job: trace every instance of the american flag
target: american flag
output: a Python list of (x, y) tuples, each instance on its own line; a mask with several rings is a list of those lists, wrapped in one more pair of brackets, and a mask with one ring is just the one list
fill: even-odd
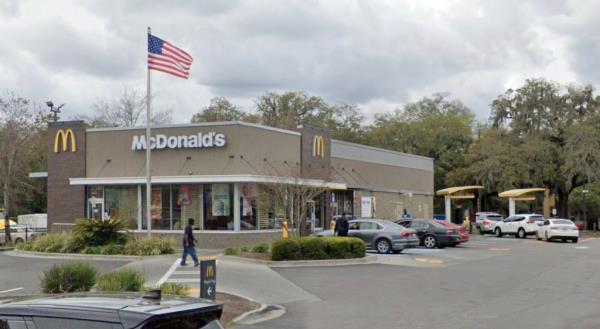
[(148, 68), (151, 70), (156, 70), (182, 78), (187, 79), (189, 76), (189, 70), (193, 60), (191, 56), (184, 51), (174, 46), (168, 42), (150, 34), (148, 34)]

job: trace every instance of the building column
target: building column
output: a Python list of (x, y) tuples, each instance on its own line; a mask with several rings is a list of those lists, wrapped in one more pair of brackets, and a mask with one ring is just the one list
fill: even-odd
[(137, 220), (138, 230), (142, 230), (142, 212), (144, 208), (143, 209), (142, 202), (143, 204), (142, 197), (142, 190), (141, 185), (137, 184)]
[(447, 194), (445, 197), (445, 212), (446, 220), (447, 222), (451, 222), (451, 199)]
[(239, 183), (234, 183), (234, 187), (233, 196), (234, 197), (233, 208), (234, 214), (233, 212), (234, 218), (234, 231), (239, 232), (241, 229), (240, 207), (240, 198)]
[(511, 197), (510, 199), (509, 197), (509, 216), (514, 216), (516, 212), (516, 210), (515, 199)]

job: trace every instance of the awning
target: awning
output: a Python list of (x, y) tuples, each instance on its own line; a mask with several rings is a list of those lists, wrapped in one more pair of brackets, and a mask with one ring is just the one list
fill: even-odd
[[(188, 175), (186, 176), (152, 176), (152, 184), (180, 184), (203, 183), (233, 183), (237, 182), (244, 183), (271, 183), (280, 184), (301, 185), (328, 188), (326, 189), (347, 190), (346, 184), (334, 182), (327, 182), (323, 180), (309, 179), (293, 177), (265, 176), (257, 175)], [(134, 185), (146, 183), (146, 177), (142, 176), (136, 177), (96, 177), (74, 178), (69, 179), (71, 185)]]
[(499, 197), (504, 198), (521, 198), (521, 200), (531, 200), (532, 196), (527, 196), (527, 194), (538, 192), (544, 192), (547, 190), (544, 188), (526, 188), (522, 189), (517, 189), (509, 190), (499, 193)]
[(473, 185), (471, 186), (465, 186), (451, 187), (439, 190), (436, 193), (436, 195), (441, 196), (447, 196), (453, 199), (472, 199), (475, 197), (474, 194), (466, 193), (468, 191), (479, 189), (483, 189), (483, 186)]

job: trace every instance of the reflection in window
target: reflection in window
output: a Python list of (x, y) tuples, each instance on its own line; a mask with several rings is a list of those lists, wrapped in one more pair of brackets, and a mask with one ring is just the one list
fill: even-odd
[(256, 186), (253, 184), (240, 184), (240, 230), (255, 230), (259, 229), (259, 226), (257, 220), (258, 211), (256, 189)]
[(137, 228), (137, 215), (138, 211), (137, 198), (137, 186), (106, 186), (104, 189), (104, 204), (105, 219), (109, 219), (118, 218), (125, 222), (129, 228)]
[(204, 219), (203, 226), (205, 230), (234, 230), (233, 207), (233, 184), (208, 184), (204, 186), (203, 196), (204, 202)]

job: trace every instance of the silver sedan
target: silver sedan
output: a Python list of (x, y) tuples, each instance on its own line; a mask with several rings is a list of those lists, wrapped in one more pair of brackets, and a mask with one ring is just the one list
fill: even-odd
[[(392, 252), (396, 253), (400, 252), (404, 249), (417, 247), (419, 244), (419, 240), (414, 230), (406, 228), (393, 222), (387, 220), (373, 219), (358, 219), (349, 221), (349, 227), (348, 236), (360, 238), (364, 241), (368, 250), (375, 250), (379, 253), (388, 253)], [(316, 236), (334, 236), (333, 230), (324, 230), (316, 234)]]

